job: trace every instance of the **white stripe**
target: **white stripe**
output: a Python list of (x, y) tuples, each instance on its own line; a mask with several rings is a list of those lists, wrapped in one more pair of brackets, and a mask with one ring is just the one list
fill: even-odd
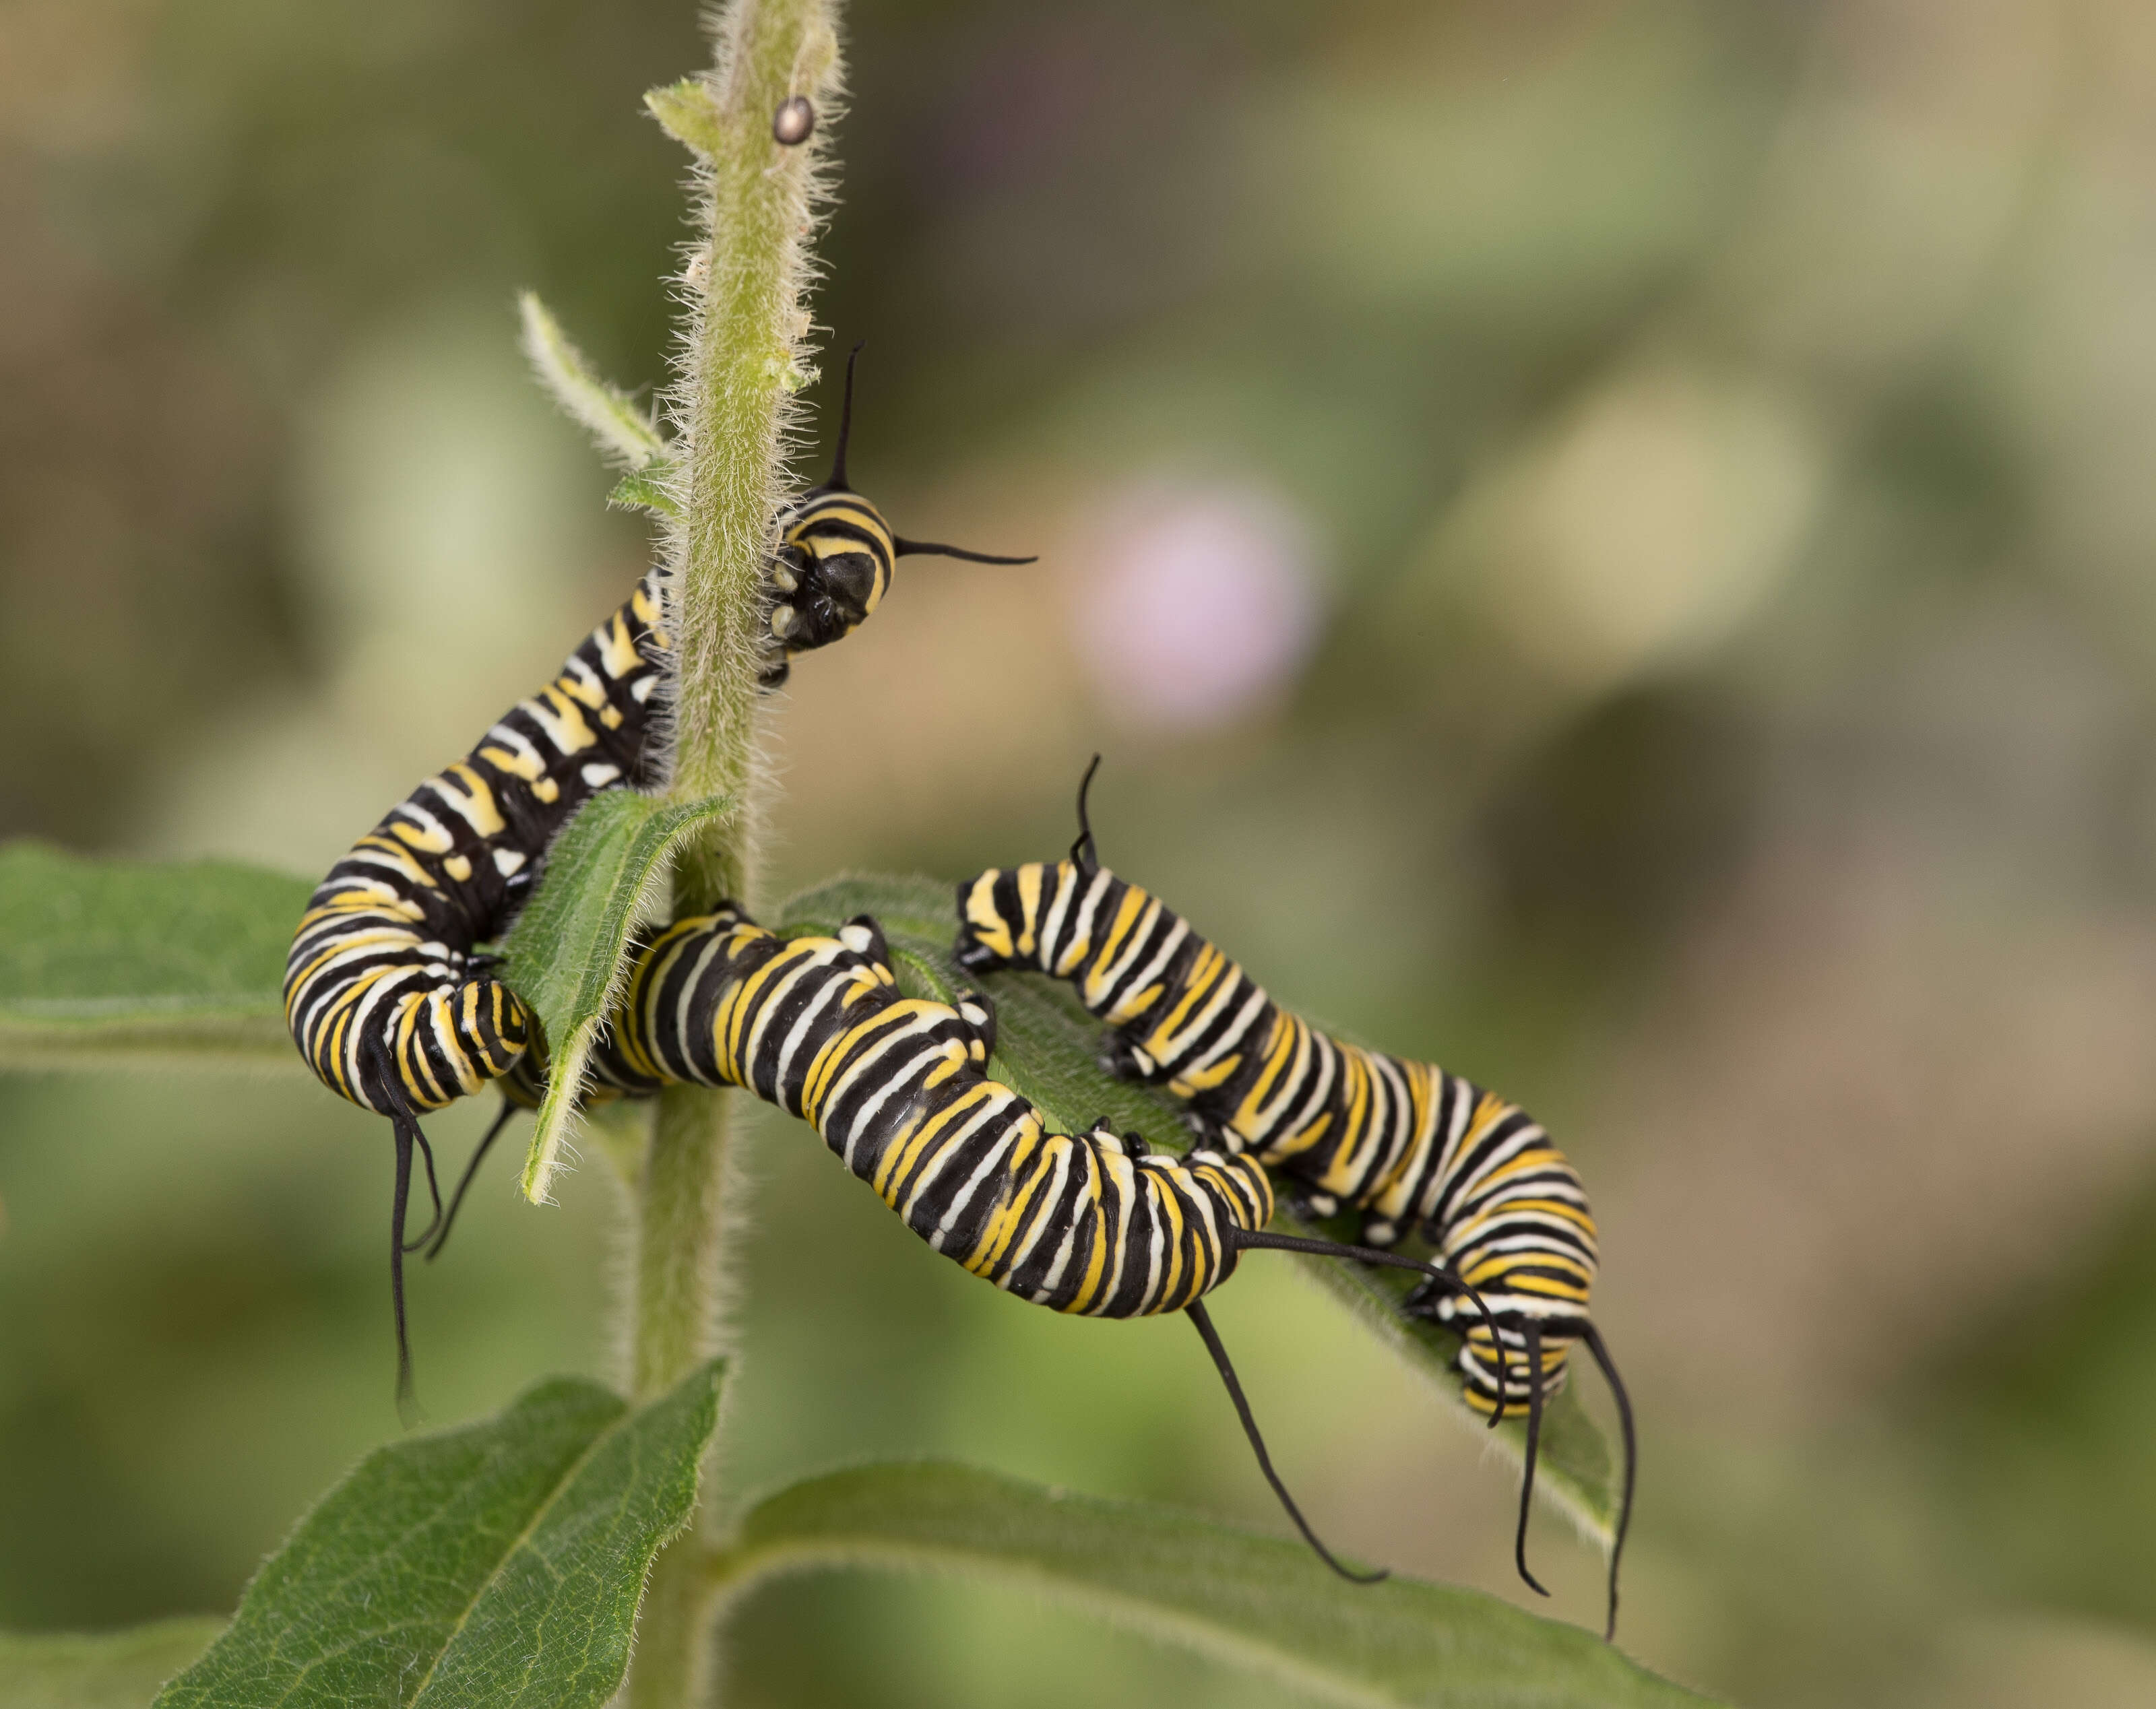
[(1015, 1121), (985, 1157), (946, 1208), (929, 1242), (939, 1252), (984, 1179), (1001, 1165), (1003, 1160), (1014, 1146), (1017, 1134), (1024, 1122)]
[[(858, 1175), (863, 1173), (855, 1166), (855, 1150), (872, 1117), (901, 1089), (910, 1096), (916, 1083), (918, 1075), (945, 1054), (944, 1047), (932, 1039), (929, 1047), (908, 1060), (902, 1068), (887, 1072), (872, 1097), (867, 1099), (855, 1116), (842, 1154), (848, 1167)], [(833, 1101), (853, 1080), (856, 1066), (865, 1070), (889, 1050), (918, 1037), (925, 1029), (906, 1028), (900, 1029), (893, 1038), (879, 1044), (856, 1065), (850, 1064), (839, 1085), (833, 1088)], [(827, 1145), (833, 1137), (827, 1130), (825, 1136)]]
[(1044, 971), (1057, 972), (1050, 950), (1057, 940), (1077, 888), (1075, 871), (1065, 862), (1049, 870), (1055, 875), (1055, 885), (1047, 908), (1041, 917), (1039, 935), (1039, 963)]
[(1158, 952), (1144, 969), (1130, 980), (1126, 988), (1141, 990), (1149, 984), (1166, 965), (1184, 938), (1190, 935), (1188, 922), (1178, 917), (1175, 926), (1166, 936)]
[(1270, 1001), (1265, 992), (1254, 984), (1249, 984), (1252, 994), (1235, 1021), (1231, 1023), (1221, 1038), (1199, 1057), (1186, 1065), (1183, 1071), (1187, 1073), (1202, 1070), (1230, 1051), (1242, 1047), (1256, 1013)]
[(1084, 958), (1075, 952), (1082, 943), (1086, 954), (1091, 954), (1092, 934), (1101, 896), (1112, 882), (1112, 875), (1104, 868), (1099, 869), (1086, 891), (1073, 925), (1070, 944), (1052, 971), (1060, 977), (1074, 971), (1075, 963)]
[(985, 1123), (1007, 1115), (1016, 1096), (1007, 1092), (1002, 1096), (985, 1097), (971, 1118), (955, 1132), (937, 1142), (928, 1160), (921, 1165), (901, 1209), (901, 1217), (910, 1224), (921, 1199), (952, 1157), (958, 1154), (963, 1145)]
[(1010, 1255), (1005, 1265), (1006, 1274), (1015, 1274), (1029, 1256), (1053, 1219), (1046, 1212), (1060, 1202), (1070, 1172), (1071, 1143), (1053, 1147), (1055, 1152), (1048, 1196), (1044, 1199), (1037, 1198), (1029, 1219), (1030, 1229), (1022, 1247)]
[[(778, 1085), (782, 1091), (791, 1072), (793, 1056), (827, 1005), (844, 991), (847, 981), (843, 976), (829, 979), (798, 1019), (783, 1042), (775, 1067)], [(827, 969), (839, 947), (834, 940), (831, 952), (818, 950), (810, 965)]]

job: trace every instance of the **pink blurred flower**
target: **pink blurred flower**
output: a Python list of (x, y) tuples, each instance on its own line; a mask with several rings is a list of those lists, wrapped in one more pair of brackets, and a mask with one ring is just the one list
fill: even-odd
[(1107, 505), (1084, 555), (1090, 568), (1077, 590), (1076, 634), (1080, 654), (1108, 708), (1126, 723), (1185, 731), (1219, 728), (1235, 722), (1291, 685), (1313, 649), (1321, 629), (1322, 600), (1315, 570), (1312, 528), (1300, 512), (1274, 490), (1247, 481), (1151, 485), (1127, 492)]

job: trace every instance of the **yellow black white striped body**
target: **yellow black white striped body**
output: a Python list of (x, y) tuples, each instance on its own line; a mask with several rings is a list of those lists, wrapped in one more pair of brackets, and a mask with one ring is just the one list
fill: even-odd
[(1011, 1294), (1065, 1313), (1121, 1318), (1181, 1311), (1192, 1320), (1223, 1378), (1265, 1476), (1305, 1539), (1333, 1571), (1364, 1583), (1386, 1575), (1353, 1573), (1323, 1547), (1281, 1481), (1203, 1298), (1233, 1273), (1242, 1250), (1279, 1246), (1398, 1265), (1437, 1280), (1458, 1280), (1420, 1261), (1271, 1234), (1272, 1188), (1257, 1160), (1197, 1147), (1180, 1159), (1150, 1153), (1135, 1133), (1118, 1138), (1103, 1121), (1083, 1135), (1052, 1132), (1028, 1100), (983, 1072), (993, 1047), (993, 1013), (978, 993), (960, 993), (954, 1006), (902, 995), (880, 927), (866, 916), (849, 921), (835, 937), (779, 938), (727, 905), (716, 914), (677, 921), (637, 956), (626, 992), (591, 1063), (593, 1082), (636, 1096), (681, 1082), (744, 1087), (811, 1123), (833, 1152), (934, 1249)]
[(1494, 1421), (1525, 1403), (1527, 1430), (1515, 1553), (1521, 1578), (1547, 1595), (1526, 1565), (1526, 1537), (1545, 1400), (1563, 1383), (1571, 1346), (1584, 1342), (1611, 1385), (1624, 1435), (1625, 1470), (1609, 1565), (1609, 1632), (1614, 1634), (1618, 1567), (1630, 1513), (1637, 1460), (1630, 1401), (1589, 1306), (1598, 1261), (1595, 1226), (1578, 1174), (1538, 1124), (1516, 1106), (1445, 1070), (1340, 1042), (1282, 1009), (1234, 962), (1156, 898), (1107, 870), (1095, 857), (1081, 788), (1081, 838), (1066, 860), (987, 871), (958, 887), (957, 964), (973, 972), (1019, 966), (1069, 981), (1082, 1003), (1111, 1028), (1105, 1067), (1163, 1088), (1182, 1101), (1199, 1144), (1257, 1160), (1301, 1185), (1306, 1209), (1327, 1217), (1344, 1205), (1361, 1209), (1368, 1262), (1408, 1233), (1429, 1238), (1448, 1273), (1423, 1282), (1404, 1303), (1410, 1312), (1453, 1322), (1463, 1338), (1455, 1362), (1467, 1403)]
[[(986, 872), (960, 888), (959, 965), (977, 971), (1013, 964), (1069, 980), (1084, 1005), (1111, 1029), (1106, 1065), (1114, 1072), (1163, 1086), (1183, 1102), (1199, 1142), (1249, 1155), (1299, 1183), (1312, 1213), (1328, 1216), (1344, 1204), (1363, 1211), (1363, 1242), (1383, 1249), (1409, 1232), (1424, 1232), (1448, 1265), (1481, 1295), (1514, 1357), (1506, 1362), (1508, 1402), (1529, 1399), (1523, 1321), (1534, 1319), (1545, 1395), (1562, 1383), (1569, 1346), (1585, 1329), (1597, 1258), (1594, 1224), (1578, 1174), (1538, 1124), (1516, 1106), (1443, 1070), (1339, 1042), (1281, 1008), (1233, 962), (1156, 898), (1101, 866), (1072, 860)], [(1469, 1403), (1486, 1414), (1498, 1408), (1501, 1388), (1491, 1331), (1455, 1293), (1427, 1287), (1419, 1303), (1439, 1318), (1464, 1320), (1459, 1367)]]
[(333, 1091), (392, 1116), (436, 1109), (505, 1074), (524, 1052), (531, 1037), (530, 1017), (507, 987), (471, 964), (474, 946), (497, 937), (528, 894), (543, 852), (557, 830), (592, 795), (608, 788), (656, 783), (662, 756), (654, 732), (670, 645), (661, 618), (657, 571), (588, 637), (547, 686), (507, 712), (465, 758), (421, 785), (336, 864), (315, 891), (290, 948), (284, 988), (288, 1024), (308, 1065)]
[(1198, 1150), (1181, 1159), (1152, 1154), (1103, 1129), (1077, 1136), (1052, 1132), (1029, 1101), (983, 1071), (993, 1042), (991, 1012), (968, 993), (956, 1008), (901, 993), (879, 928), (866, 917), (850, 922), (837, 937), (779, 938), (730, 907), (672, 925), (639, 956), (607, 1040), (594, 1055), (594, 1079), (637, 1096), (675, 1083), (744, 1086), (812, 1124), (836, 1155), (934, 1249), (1004, 1290), (1061, 1312), (1121, 1318), (1186, 1310), (1235, 1270), (1235, 1232), (1263, 1229), (1273, 1209), (1270, 1183), (1255, 1163)]

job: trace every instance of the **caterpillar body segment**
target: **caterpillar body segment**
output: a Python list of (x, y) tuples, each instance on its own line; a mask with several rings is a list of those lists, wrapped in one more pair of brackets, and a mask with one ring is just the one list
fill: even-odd
[[(465, 757), (419, 786), (333, 867), (315, 893), (289, 955), (285, 990), (287, 1021), (308, 1064), (331, 1090), (384, 1116), (433, 1111), (511, 1072), (531, 1040), (531, 1022), (516, 998), (471, 956), (475, 945), (498, 937), (524, 902), (552, 838), (590, 796), (608, 788), (654, 788), (663, 781), (664, 753), (655, 718), (669, 696), (672, 654), (660, 571), (654, 568), (624, 605), (579, 645), (552, 682), (504, 716)], [(977, 559), (980, 554), (898, 537), (874, 504), (846, 484), (854, 368), (850, 358), (837, 458), (829, 479), (787, 510), (767, 575), (773, 603), (764, 685), (783, 681), (791, 654), (824, 646), (850, 633), (880, 603), (896, 557), (917, 552)], [(512, 1102), (530, 1106), (538, 1076), (530, 1067), (504, 1086)]]
[(437, 1109), (506, 1075), (527, 1050), (533, 1029), (526, 1008), (473, 948), (498, 936), (528, 895), (544, 851), (557, 830), (592, 795), (608, 788), (654, 784), (660, 758), (652, 732), (670, 649), (654, 570), (619, 609), (590, 634), (547, 685), (506, 713), (465, 757), (419, 786), (333, 866), (313, 894), (289, 952), (284, 991), (287, 1023), (306, 1062), (329, 1088), (377, 1113), (398, 1118)]
[(836, 937), (780, 938), (731, 906), (670, 926), (640, 955), (592, 1070), (598, 1083), (638, 1096), (676, 1083), (742, 1086), (810, 1123), (834, 1152), (930, 1246), (1002, 1289), (1060, 1312), (1121, 1318), (1185, 1310), (1235, 1272), (1237, 1232), (1262, 1229), (1273, 1210), (1270, 1183), (1255, 1162), (1200, 1151), (1174, 1159), (1100, 1127), (1082, 1135), (1055, 1132), (1028, 1100), (984, 1073), (994, 1035), (986, 1002), (966, 993), (955, 1006), (903, 995), (873, 920), (850, 921)]
[(1203, 1298), (1233, 1275), (1241, 1250), (1276, 1245), (1396, 1264), (1451, 1284), (1460, 1280), (1433, 1266), (1375, 1252), (1271, 1235), (1272, 1186), (1257, 1159), (1199, 1147), (1179, 1158), (1150, 1152), (1137, 1134), (1116, 1135), (1104, 1120), (1081, 1135), (1054, 1132), (1028, 1100), (984, 1072), (994, 1041), (993, 1011), (978, 993), (962, 992), (954, 1005), (906, 997), (900, 990), (881, 930), (866, 916), (848, 921), (834, 937), (779, 938), (730, 905), (666, 928), (640, 954), (590, 1068), (596, 1086), (637, 1096), (680, 1082), (742, 1087), (798, 1116), (930, 1246), (1008, 1292), (1060, 1312), (1123, 1319), (1182, 1311), (1193, 1321), (1219, 1371), (1265, 1476), (1303, 1537), (1331, 1569), (1358, 1583), (1383, 1578), (1344, 1567), (1315, 1535), (1279, 1477)]

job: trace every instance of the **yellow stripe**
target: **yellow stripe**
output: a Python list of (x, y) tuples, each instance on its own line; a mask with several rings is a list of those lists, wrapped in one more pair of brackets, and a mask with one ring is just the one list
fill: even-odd
[(949, 1130), (965, 1125), (961, 1119), (993, 1096), (997, 1089), (993, 1082), (983, 1080), (887, 1147), (871, 1184), (893, 1209), (897, 1209), (900, 1186), (916, 1178), (917, 1160)]
[(1090, 1214), (1082, 1223), (1074, 1221), (1074, 1232), (1082, 1228), (1090, 1237), (1090, 1247), (1086, 1260), (1086, 1275), (1065, 1310), (1076, 1314), (1089, 1311), (1098, 1299), (1106, 1265), (1108, 1245), (1101, 1171), (1095, 1158), (1087, 1157), (1087, 1189)]
[(1009, 928), (996, 908), (993, 896), (994, 885), (1000, 875), (999, 869), (990, 869), (978, 879), (968, 893), (964, 917), (981, 944), (991, 952), (1006, 960), (1014, 957), (1015, 948)]
[(1103, 994), (1102, 980), (1105, 970), (1114, 962), (1148, 899), (1137, 885), (1128, 885), (1101, 947), (1086, 975), (1085, 994), (1089, 1008), (1100, 1000)]
[(1158, 1060), (1173, 1054), (1174, 1034), (1187, 1017), (1210, 992), (1229, 964), (1217, 948), (1201, 941), (1199, 951), (1186, 981), (1183, 994), (1173, 1009), (1156, 1026), (1145, 1047)]
[(1017, 949), (1019, 955), (1030, 956), (1034, 947), (1044, 870), (1042, 865), (1034, 862), (1018, 869), (1016, 874), (1021, 909)]

